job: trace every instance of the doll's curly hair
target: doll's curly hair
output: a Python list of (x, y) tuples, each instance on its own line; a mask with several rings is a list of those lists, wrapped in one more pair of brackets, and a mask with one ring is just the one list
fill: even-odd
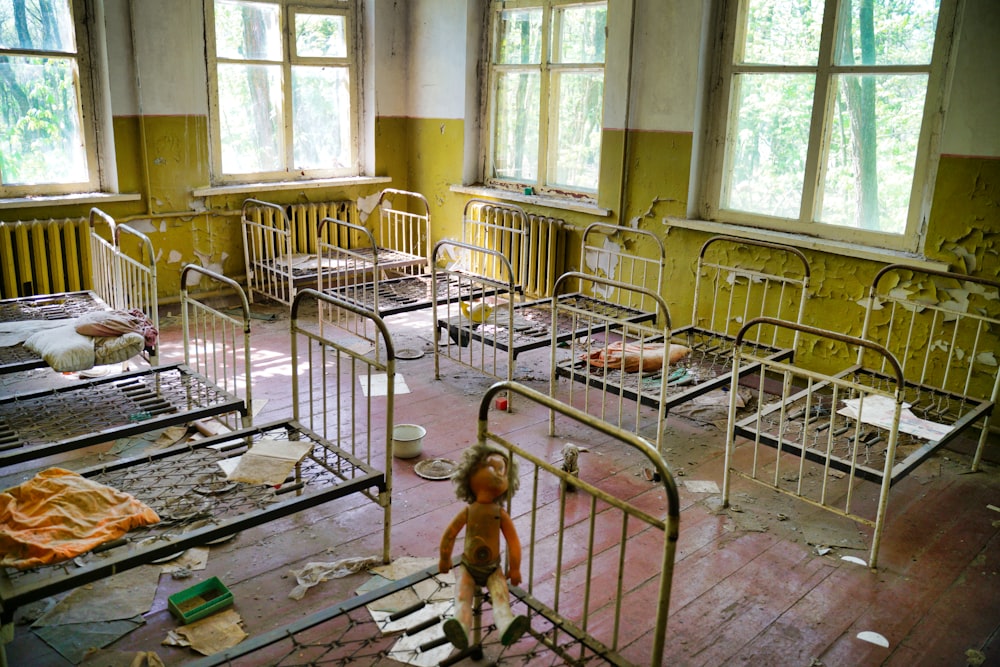
[(478, 442), (465, 450), (451, 478), (455, 488), (456, 497), (468, 503), (476, 502), (476, 496), (469, 483), (472, 473), (480, 467), (489, 455), (498, 454), (505, 458), (507, 462), (509, 483), (507, 491), (496, 499), (498, 503), (502, 503), (515, 494), (519, 487), (519, 474), (517, 461), (511, 457), (506, 450), (486, 442)]

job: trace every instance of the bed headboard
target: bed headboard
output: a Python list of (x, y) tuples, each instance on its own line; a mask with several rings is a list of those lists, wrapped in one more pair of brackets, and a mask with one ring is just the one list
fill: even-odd
[[(660, 665), (663, 656), (679, 521), (679, 498), (671, 472), (650, 442), (523, 385), (510, 381), (496, 383), (485, 392), (479, 407), (478, 439), (505, 450), (518, 464), (521, 488), (510, 501), (508, 510), (515, 523), (523, 549), (521, 590), (558, 614), (566, 623), (555, 639), (574, 643), (571, 628), (581, 630), (589, 642), (597, 642), (637, 664)], [(552, 442), (540, 445), (529, 437), (518, 443), (517, 436), (491, 427), (490, 418), (493, 397), (502, 392), (546, 407), (556, 416), (559, 434), (583, 452), (578, 460), (578, 471), (568, 470), (563, 456), (552, 456)], [(587, 464), (590, 454), (616, 457), (620, 469), (614, 474)], [(639, 473), (644, 467), (654, 472), (660, 481), (650, 485)], [(544, 632), (545, 621), (533, 616), (532, 632)]]

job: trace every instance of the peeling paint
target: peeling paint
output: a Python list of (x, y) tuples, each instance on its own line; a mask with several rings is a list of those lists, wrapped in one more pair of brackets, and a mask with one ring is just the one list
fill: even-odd
[(168, 262), (169, 263), (173, 264), (181, 262), (183, 257), (180, 252), (175, 250), (171, 250), (169, 255)]

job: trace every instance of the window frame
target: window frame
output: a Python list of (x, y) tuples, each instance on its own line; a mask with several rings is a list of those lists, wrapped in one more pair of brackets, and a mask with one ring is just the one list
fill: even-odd
[[(219, 186), (266, 182), (291, 182), (353, 177), (362, 175), (361, 111), (362, 107), (360, 48), (362, 41), (361, 13), (356, 0), (245, 0), (262, 4), (279, 6), (279, 31), (282, 37), (281, 86), (285, 155), (282, 161), (287, 167), (276, 171), (224, 173), (222, 161), (222, 137), (218, 88), (218, 64), (229, 62), (246, 64), (263, 63), (274, 65), (276, 61), (247, 59), (239, 60), (217, 57), (215, 29), (215, 0), (205, 1), (206, 53), (209, 111), (210, 177), (213, 185)], [(294, 164), (294, 115), (292, 103), (291, 73), (294, 66), (348, 67), (350, 102), (350, 165), (342, 168), (297, 169)], [(299, 56), (296, 52), (294, 29), (294, 18), (297, 13), (341, 15), (346, 17), (347, 56), (343, 58)]]
[[(859, 243), (867, 246), (902, 252), (920, 252), (932, 199), (936, 169), (940, 156), (940, 138), (944, 115), (947, 86), (955, 45), (953, 37), (957, 19), (958, 0), (941, 0), (930, 65), (919, 66), (881, 65), (834, 65), (834, 48), (840, 4), (852, 0), (828, 0), (824, 7), (823, 28), (816, 65), (804, 66), (774, 65), (736, 65), (734, 55), (743, 22), (739, 13), (745, 10), (745, 0), (718, 0), (716, 19), (720, 27), (708, 95), (704, 159), (697, 207), (698, 215), (705, 220), (787, 233), (802, 234), (836, 242)], [(824, 137), (830, 116), (823, 113), (831, 103), (832, 79), (839, 74), (868, 73), (894, 73), (926, 72), (928, 78), (904, 232), (897, 234), (817, 222), (816, 199), (821, 186)], [(728, 155), (729, 128), (737, 126), (737, 109), (733, 99), (733, 77), (745, 72), (792, 73), (816, 71), (817, 76), (803, 182), (803, 201), (798, 219), (779, 218), (721, 207)]]
[[(597, 202), (600, 191), (601, 169), (599, 163), (597, 178), (593, 189), (575, 189), (564, 186), (549, 184), (549, 173), (555, 168), (558, 146), (551, 135), (549, 119), (558, 117), (558, 98), (551, 95), (552, 82), (555, 77), (565, 72), (601, 71), (603, 90), (601, 102), (601, 144), (597, 150), (602, 161), (604, 156), (604, 119), (607, 113), (608, 95), (607, 73), (612, 41), (610, 24), (605, 29), (605, 57), (603, 63), (556, 63), (551, 60), (552, 30), (552, 16), (555, 10), (578, 6), (604, 4), (610, 21), (612, 0), (489, 0), (486, 26), (488, 33), (484, 55), (486, 70), (484, 81), (482, 115), (480, 120), (482, 153), (480, 157), (480, 176), (485, 187), (515, 192)], [(539, 72), (539, 99), (537, 179), (533, 182), (518, 181), (496, 177), (492, 168), (495, 154), (495, 139), (494, 124), (497, 113), (499, 73), (530, 70)], [(501, 14), (504, 10), (542, 8), (541, 43), (538, 64), (504, 64), (496, 62), (500, 40)]]
[(69, 4), (74, 28), (75, 44), (75, 53), (48, 51), (41, 49), (1, 49), (0, 54), (37, 56), (67, 59), (71, 58), (75, 61), (78, 123), (84, 145), (87, 173), (87, 181), (59, 183), (0, 185), (0, 198), (14, 200), (25, 197), (76, 195), (116, 189), (116, 172), (112, 163), (110, 170), (102, 163), (115, 161), (104, 158), (104, 152), (109, 152), (102, 137), (105, 128), (103, 122), (108, 113), (103, 104), (102, 86), (107, 86), (107, 78), (99, 67), (106, 64), (97, 56), (104, 52), (104, 34), (95, 16), (98, 12), (92, 11), (85, 0), (70, 0)]

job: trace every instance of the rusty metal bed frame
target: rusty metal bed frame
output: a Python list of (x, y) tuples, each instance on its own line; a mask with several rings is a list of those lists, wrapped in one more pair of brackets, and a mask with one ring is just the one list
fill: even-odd
[[(36, 295), (0, 300), (0, 322), (19, 322), (31, 320), (57, 320), (74, 318), (95, 310), (140, 310), (147, 316), (155, 328), (159, 328), (158, 315), (156, 264), (152, 243), (147, 236), (125, 224), (119, 224), (100, 209), (92, 208), (89, 215), (90, 242), (88, 255), (82, 252), (79, 257), (66, 259), (88, 263), (90, 270), (91, 289), (44, 295)], [(10, 373), (46, 367), (46, 363), (41, 357), (20, 344), (0, 348), (0, 373)], [(158, 345), (143, 354), (151, 366), (158, 364)], [(125, 250), (123, 244), (135, 245), (134, 258)], [(101, 222), (108, 226), (106, 239), (98, 229)]]
[[(590, 323), (576, 316), (565, 315), (553, 321), (553, 301), (559, 301), (575, 313), (589, 309), (606, 320), (614, 318), (629, 323), (647, 321), (656, 317), (662, 280), (665, 258), (662, 242), (653, 233), (638, 229), (627, 229), (600, 222), (590, 224), (582, 233), (581, 261), (588, 270), (581, 272), (568, 272), (556, 280), (552, 296), (526, 301), (515, 296), (505, 301), (492, 296), (485, 299), (494, 308), (479, 309), (480, 317), (471, 317), (463, 310), (481, 296), (470, 297), (462, 293), (453, 293), (439, 303), (433, 319), (437, 330), (459, 345), (436, 346), (436, 355), (451, 358), (488, 376), (504, 379), (500, 374), (501, 369), (506, 369), (506, 379), (513, 379), (513, 371), (518, 355), (524, 352), (566, 342), (588, 334)], [(491, 267), (493, 277), (479, 275), (460, 267), (439, 271), (439, 279), (467, 286), (466, 291), (479, 295), (494, 292), (515, 294), (494, 279), (498, 272), (492, 266), (502, 264), (481, 253), (479, 262)], [(658, 256), (648, 257), (625, 251), (628, 246), (636, 248), (645, 245), (655, 248)], [(591, 276), (617, 276), (614, 280), (588, 281)], [(518, 275), (516, 269), (504, 266), (500, 274)], [(652, 291), (631, 289), (652, 282)], [(622, 237), (621, 247), (609, 241), (610, 236)]]
[[(742, 325), (752, 317), (767, 315), (796, 322), (801, 320), (807, 298), (810, 269), (805, 256), (796, 249), (777, 244), (722, 236), (709, 238), (702, 246), (696, 267), (692, 324), (671, 329), (669, 341), (691, 349), (687, 356), (660, 373), (605, 372), (604, 368), (595, 371), (588, 365), (579, 363), (579, 356), (554, 360), (553, 374), (572, 379), (616, 396), (627, 396), (655, 409), (664, 409), (668, 414), (671, 408), (713, 390), (729, 386), (735, 337)], [(789, 359), (795, 350), (795, 332), (772, 332), (770, 339), (759, 333), (752, 342), (759, 354), (770, 359)], [(740, 371), (742, 376), (752, 372), (755, 365), (747, 363)], [(768, 259), (783, 270), (782, 274), (767, 268)], [(646, 335), (640, 335), (648, 346), (657, 342)], [(561, 306), (557, 303), (554, 316), (560, 317)], [(598, 348), (606, 343), (598, 339)]]
[[(346, 218), (346, 214), (329, 211), (316, 222), (313, 238), (303, 239), (285, 207), (249, 198), (243, 203), (241, 219), (244, 238), (244, 252), (251, 298), (256, 293), (289, 306), (300, 286), (309, 285), (331, 293), (343, 300), (360, 304), (372, 313), (379, 310), (361, 302), (362, 294), (353, 292), (353, 286), (371, 282), (384, 272), (415, 275), (426, 273), (430, 251), (430, 216), (427, 201), (421, 194), (386, 188), (380, 193), (377, 204), (378, 218), (376, 223), (367, 226)], [(308, 256), (302, 264), (295, 263), (299, 245), (308, 249)], [(339, 202), (339, 208), (354, 211), (353, 203)]]
[[(724, 498), (727, 502), (733, 473), (851, 518), (874, 529), (868, 566), (876, 569), (890, 488), (943, 447), (964, 437), (974, 451), (971, 467), (974, 472), (979, 466), (1000, 387), (995, 354), (1000, 347), (1000, 282), (947, 272), (891, 264), (878, 272), (870, 288), (862, 336), (856, 337), (766, 318), (749, 321), (738, 334), (734, 364), (759, 363), (758, 391), (769, 395), (753, 413), (738, 420), (731, 405)], [(753, 329), (781, 329), (797, 331), (801, 345), (825, 350), (833, 371), (819, 365), (763, 358), (745, 341)]]
[[(75, 559), (73, 568), (58, 564), (26, 570), (0, 568), (0, 621), (10, 623), (16, 608), (140, 565), (159, 560), (191, 547), (209, 544), (247, 529), (353, 494), (363, 494), (381, 509), (383, 538), (382, 557), (387, 563), (390, 550), (390, 513), (394, 355), (386, 326), (373, 314), (383, 335), (384, 362), (377, 362), (352, 350), (352, 338), (342, 334), (335, 340), (319, 335), (312, 315), (307, 322), (298, 316), (302, 302), (320, 299), (364, 317), (364, 312), (307, 288), (298, 293), (291, 309), (291, 336), (293, 415), (289, 419), (260, 424), (77, 471), (83, 476), (130, 494), (158, 512), (161, 522), (129, 531), (123, 539), (104, 545)], [(219, 463), (241, 455), (262, 439), (279, 442), (308, 442), (313, 446), (280, 486), (229, 482)], [(359, 381), (371, 387), (374, 377), (387, 374), (387, 395), (356, 391)]]
[[(444, 665), (459, 663), (466, 658), (485, 659), (489, 664), (660, 665), (663, 658), (679, 521), (679, 495), (669, 470), (650, 442), (515, 382), (498, 382), (486, 391), (479, 406), (478, 440), (501, 449), (518, 464), (522, 488), (507, 506), (523, 542), (522, 585), (511, 588), (513, 610), (530, 618), (530, 629), (515, 645), (501, 646), (486, 598), (478, 598), (471, 648), (459, 652), (444, 640), (441, 621), (450, 614), (449, 580), (430, 568), (334, 605), (289, 625), (245, 640), (240, 645), (191, 663), (197, 667), (220, 665), (299, 665), (306, 655), (316, 664), (401, 664), (417, 656)], [(583, 466), (577, 477), (548, 460), (550, 456), (491, 428), (488, 420), (492, 398), (501, 393), (548, 408), (560, 415), (559, 425), (573, 440), (639, 466), (648, 466), (660, 473), (661, 485), (622, 484), (623, 475), (602, 477)], [(365, 607), (405, 589), (424, 590), (423, 599), (445, 599), (437, 604), (422, 602), (377, 620)]]
[(0, 468), (166, 427), (208, 418), (218, 418), (231, 428), (249, 424), (252, 393), (250, 378), (250, 314), (246, 296), (235, 281), (198, 266), (188, 265), (180, 272), (183, 286), (190, 272), (198, 272), (229, 287), (242, 301), (242, 316), (234, 317), (190, 296), (185, 287), (181, 293), (185, 356), (184, 363), (166, 364), (88, 380), (52, 389), (20, 392), (0, 399)]

